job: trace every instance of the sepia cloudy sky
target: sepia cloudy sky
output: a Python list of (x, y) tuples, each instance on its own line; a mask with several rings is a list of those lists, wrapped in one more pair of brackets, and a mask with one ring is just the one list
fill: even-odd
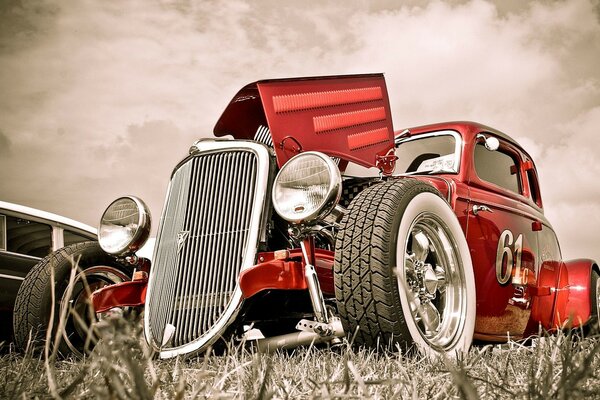
[(445, 120), (470, 119), (498, 128), (519, 140), (535, 159), (539, 169), (546, 214), (557, 230), (565, 258), (600, 256), (600, 0), (544, 1), (499, 0), (429, 1), (362, 0), (286, 2), (278, 0), (177, 1), (139, 0), (114, 1), (2, 0), (0, 4), (0, 199), (58, 213), (95, 226), (102, 211), (117, 195), (136, 194), (148, 202), (156, 222), (160, 214), (170, 171), (196, 138), (211, 136), (213, 126), (233, 94), (246, 83), (265, 78), (374, 72), (385, 72), (396, 129)]

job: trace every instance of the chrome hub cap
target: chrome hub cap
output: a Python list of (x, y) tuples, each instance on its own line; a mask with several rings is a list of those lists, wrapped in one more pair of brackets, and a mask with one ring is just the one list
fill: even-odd
[(423, 285), (428, 295), (433, 296), (435, 299), (435, 294), (438, 288), (438, 278), (431, 265), (427, 265), (423, 277)]
[(430, 346), (443, 349), (451, 346), (462, 328), (466, 305), (465, 294), (467, 289), (461, 263), (457, 253), (457, 247), (449, 229), (442, 220), (433, 214), (423, 213), (416, 218), (411, 227), (404, 249), (404, 275), (400, 282), (404, 287), (410, 307), (411, 315), (421, 335)]

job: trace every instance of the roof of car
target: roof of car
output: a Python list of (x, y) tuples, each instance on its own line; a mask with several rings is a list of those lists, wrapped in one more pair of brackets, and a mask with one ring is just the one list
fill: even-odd
[(58, 224), (73, 227), (97, 235), (97, 229), (81, 222), (48, 212), (33, 208), (8, 202), (0, 201), (0, 211), (4, 210), (28, 215), (33, 217), (58, 223)]
[[(470, 136), (469, 140), (472, 140), (479, 132), (486, 132), (504, 140), (512, 144), (522, 151), (530, 160), (532, 159), (531, 155), (513, 138), (505, 133), (496, 129), (480, 123), (471, 121), (451, 121), (449, 122), (445, 122), (425, 125), (409, 128), (410, 136), (438, 130), (448, 129), (460, 131), (466, 133)], [(405, 130), (401, 131), (395, 130), (396, 140)]]
[[(424, 125), (410, 128), (407, 129), (413, 134), (418, 134), (430, 131), (444, 129), (458, 129), (459, 127), (466, 128), (473, 132), (475, 134), (481, 132), (487, 132), (499, 137), (521, 148), (521, 147), (517, 141), (508, 135), (498, 130), (480, 123), (471, 121), (452, 121), (446, 122)], [(396, 131), (397, 135), (403, 131)]]

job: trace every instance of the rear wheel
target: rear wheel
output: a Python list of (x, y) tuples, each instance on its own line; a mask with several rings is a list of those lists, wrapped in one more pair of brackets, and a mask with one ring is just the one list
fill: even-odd
[(591, 317), (590, 322), (588, 325), (588, 332), (595, 334), (600, 331), (600, 324), (599, 320), (600, 310), (600, 275), (596, 266), (593, 266), (591, 273), (591, 292)]
[(467, 351), (471, 345), (475, 318), (475, 285), (470, 255), (463, 232), (452, 210), (435, 188), (418, 180), (404, 179), (373, 186), (363, 191), (350, 205), (337, 240), (334, 274), (337, 305), (345, 330), (359, 345), (392, 347), (398, 344), (405, 348), (415, 347), (427, 354), (446, 352)]
[[(56, 334), (60, 335), (58, 342), (58, 351), (63, 355), (71, 354), (81, 355), (89, 351), (97, 340), (93, 327), (96, 321), (95, 314), (91, 305), (90, 296), (93, 291), (105, 286), (129, 280), (132, 274), (132, 268), (120, 264), (101, 249), (97, 242), (84, 242), (65, 247), (51, 254), (38, 263), (27, 275), (20, 288), (17, 296), (14, 313), (14, 322), (15, 341), (18, 348), (25, 349), (31, 340), (32, 345), (37, 347), (42, 346), (50, 326), (51, 332), (51, 339), (54, 343)], [(75, 266), (74, 279), (71, 280), (71, 271)], [(55, 300), (53, 305), (52, 298), (53, 287)], [(54, 276), (54, 286), (52, 279), (52, 269)], [(52, 322), (50, 319), (53, 310)]]

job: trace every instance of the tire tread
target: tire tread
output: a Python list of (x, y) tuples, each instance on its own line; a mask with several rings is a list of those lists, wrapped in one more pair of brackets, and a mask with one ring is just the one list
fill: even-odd
[(415, 179), (403, 179), (390, 181), (372, 186), (362, 191), (350, 204), (346, 214), (341, 222), (342, 228), (337, 235), (334, 268), (334, 283), (338, 310), (344, 329), (351, 338), (355, 335), (355, 345), (372, 347), (379, 346), (388, 348), (397, 343), (407, 346), (412, 345), (411, 337), (405, 325), (400, 303), (394, 270), (395, 259), (390, 259), (395, 243), (391, 243), (398, 232), (393, 232), (394, 220), (400, 218), (408, 201), (421, 192), (439, 193), (435, 188)]

